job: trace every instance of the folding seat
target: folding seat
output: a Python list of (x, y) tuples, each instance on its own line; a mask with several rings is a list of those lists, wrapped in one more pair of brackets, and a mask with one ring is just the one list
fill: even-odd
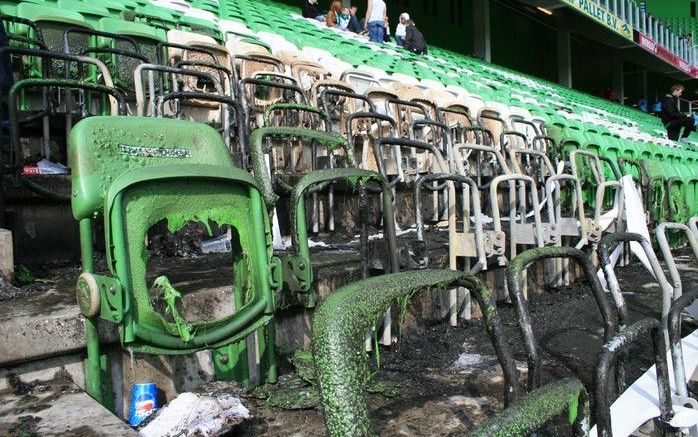
[[(637, 425), (658, 416), (662, 429), (671, 429), (669, 424), (675, 409), (672, 400), (665, 344), (663, 340), (661, 322), (652, 318), (646, 318), (620, 329), (619, 322), (621, 309), (610, 302), (596, 274), (596, 269), (590, 258), (583, 252), (574, 248), (549, 248), (526, 251), (513, 260), (506, 272), (512, 301), (516, 303), (517, 313), (528, 363), (528, 391), (542, 386), (542, 370), (544, 362), (540, 345), (530, 321), (531, 308), (534, 304), (533, 297), (536, 293), (525, 293), (526, 272), (536, 261), (558, 259), (573, 259), (582, 269), (589, 285), (588, 289), (596, 304), (601, 321), (599, 328), (603, 336), (602, 344), (594, 346), (601, 351), (584, 355), (564, 353), (569, 368), (593, 368), (594, 379), (585, 383), (595, 388), (596, 426), (598, 435), (610, 435), (618, 430), (618, 435), (627, 435), (636, 430), (623, 426), (615, 427), (611, 419), (612, 401), (621, 396), (625, 386), (626, 361), (622, 357), (629, 352), (630, 345), (650, 336), (656, 371), (652, 381), (647, 381), (648, 385), (639, 387), (632, 392), (631, 396), (639, 390), (643, 392), (642, 401), (647, 403), (639, 407), (638, 416), (646, 415)], [(657, 395), (651, 393), (656, 383)], [(562, 356), (556, 348), (557, 359)], [(577, 335), (590, 335), (580, 331)], [(618, 414), (621, 408), (614, 408)], [(595, 331), (592, 336), (598, 337)], [(635, 397), (634, 404), (638, 403)]]
[(277, 54), (281, 52), (297, 53), (299, 50), (296, 45), (289, 41), (285, 38), (277, 33), (265, 32), (261, 31), (256, 33), (256, 37), (265, 43), (268, 44), (274, 54)]
[[(591, 241), (597, 241), (600, 234), (600, 225), (591, 218), (587, 218), (585, 213), (584, 200), (580, 182), (573, 174), (559, 173), (545, 152), (537, 149), (510, 149), (510, 160), (513, 172), (531, 177), (538, 190), (539, 195), (538, 204), (546, 207), (543, 211), (543, 238), (546, 246), (569, 246), (581, 248)], [(569, 274), (566, 261), (560, 261), (547, 264), (548, 283), (555, 285), (563, 284), (569, 285)]]
[(509, 106), (509, 127), (514, 131), (523, 134), (527, 139), (530, 146), (536, 148), (539, 142), (541, 142), (544, 151), (545, 149), (545, 141), (540, 141), (544, 134), (540, 129), (540, 122), (536, 123), (536, 118), (524, 107), (514, 105), (516, 104)]
[(328, 130), (342, 133), (354, 147), (357, 163), (363, 161), (363, 144), (373, 131), (372, 127), (375, 119), (369, 117), (349, 122), (348, 118), (358, 113), (367, 115), (375, 113), (375, 106), (364, 96), (355, 92), (348, 83), (341, 81), (326, 79), (312, 83), (310, 99), (311, 104), (323, 110), (329, 122)]
[(219, 2), (215, 1), (200, 0), (196, 0), (191, 3), (192, 8), (196, 8), (204, 10), (210, 12), (214, 14), (218, 14)]
[(689, 210), (694, 206), (687, 203), (687, 198), (688, 182), (690, 178), (690, 171), (684, 164), (683, 155), (678, 147), (672, 149), (668, 149), (664, 159), (661, 163), (665, 180), (664, 191), (666, 209), (666, 221), (685, 222), (691, 217)]
[[(452, 87), (447, 89), (446, 87), (436, 89), (428, 88), (423, 91), (425, 96), (435, 102), (438, 107), (442, 107), (451, 103), (453, 103), (457, 100), (459, 93)], [(424, 85), (424, 82), (420, 82), (420, 86)]]
[[(114, 15), (120, 15), (123, 11), (128, 9), (127, 3), (122, 1), (116, 0), (105, 0), (100, 3), (104, 7)], [(133, 5), (133, 8), (137, 7), (137, 3), (134, 2), (130, 4)]]
[(6, 14), (0, 12), (0, 19), (2, 19), (9, 42), (9, 47), (20, 47), (36, 49), (47, 49), (40, 29), (36, 23), (28, 19)]
[[(194, 46), (199, 45), (204, 46), (217, 44), (215, 39), (209, 36), (193, 32), (184, 31), (179, 29), (172, 29), (167, 32), (167, 44), (170, 44), (182, 46)], [(186, 56), (185, 49), (173, 46), (168, 50), (167, 57), (167, 63), (170, 65), (174, 65), (178, 61), (184, 59)], [(215, 62), (218, 60), (212, 59), (207, 60), (211, 62)], [(220, 65), (224, 65), (229, 66), (229, 64), (224, 63)], [(221, 45), (220, 49), (225, 50)]]
[[(112, 400), (104, 378), (108, 378), (106, 356), (101, 353), (98, 320), (116, 325), (119, 344), (132, 351), (170, 355), (190, 354), (202, 350), (211, 350), (217, 378), (243, 382), (276, 382), (274, 338), (274, 294), (279, 276), (272, 273), (277, 265), (266, 245), (271, 237), (269, 223), (260, 189), (248, 172), (233, 166), (227, 149), (215, 129), (200, 123), (139, 117), (94, 117), (77, 124), (71, 135), (71, 156), (74, 163), (72, 207), (74, 219), (79, 220), (83, 266), (76, 285), (79, 307), (84, 317), (88, 351), (86, 363), (86, 391), (100, 402), (110, 406)], [(225, 303), (223, 312), (215, 314), (187, 311), (187, 302), (200, 297), (211, 286), (176, 269), (158, 270), (151, 258), (155, 249), (148, 236), (152, 229), (161, 225), (172, 233), (198, 224), (212, 236), (230, 234), (233, 250), (228, 258), (215, 258), (225, 276), (219, 297)], [(94, 270), (94, 235), (97, 222), (103, 222), (106, 229), (107, 273), (98, 275)], [(201, 264), (211, 257), (190, 259), (189, 271), (202, 271)], [(256, 340), (256, 352), (248, 351), (245, 339), (252, 334)], [(248, 353), (256, 368), (247, 368)], [(200, 277), (211, 280), (211, 271)]]
[[(622, 217), (623, 211), (623, 201), (622, 186), (620, 182), (620, 175), (616, 162), (606, 157), (600, 156), (588, 150), (573, 150), (568, 153), (573, 176), (579, 180), (585, 205), (593, 209), (593, 213), (585, 214), (593, 219), (593, 226), (589, 226), (587, 230), (587, 237), (591, 243), (597, 243), (601, 236), (601, 232), (614, 232), (619, 224), (617, 217)], [(604, 228), (601, 224), (602, 216), (612, 212), (617, 207), (617, 212), (607, 219), (608, 225)], [(605, 176), (609, 173), (613, 175), (611, 180)]]
[(422, 91), (416, 95), (410, 96), (410, 101), (422, 105), (427, 111), (427, 118), (436, 121), (442, 122), (441, 115), (439, 109), (439, 105), (436, 99), (427, 91)]
[[(478, 124), (491, 132), (496, 145), (501, 148), (500, 140), (502, 133), (511, 130), (509, 127), (509, 109), (507, 105), (498, 102), (488, 101), (481, 107), (477, 117), (478, 121)], [(500, 150), (504, 153), (506, 151)]]
[[(143, 116), (174, 118), (202, 122), (211, 125), (218, 130), (237, 163), (242, 164), (245, 149), (244, 110), (233, 92), (233, 74), (230, 69), (213, 63), (190, 61), (177, 61), (174, 66), (151, 64), (138, 65), (134, 73), (137, 114)], [(184, 53), (204, 53), (186, 49)]]
[[(226, 96), (231, 96), (233, 87), (232, 80), (232, 60), (224, 46), (218, 44), (213, 37), (192, 32), (186, 32), (175, 28), (167, 32), (167, 44), (162, 44), (167, 47), (168, 64), (177, 68), (195, 69), (215, 76), (223, 74), (227, 76), (227, 80), (220, 79)], [(204, 91), (205, 86), (199, 86), (195, 84), (190, 84), (191, 91)], [(159, 55), (164, 50), (158, 50)]]
[(576, 121), (566, 119), (558, 115), (554, 117), (549, 117), (549, 122), (546, 123), (548, 136), (554, 139), (557, 144), (557, 150), (551, 151), (553, 159), (559, 161), (567, 161), (569, 157), (569, 153), (574, 150), (581, 149), (589, 142), (584, 133), (586, 125)]
[[(306, 196), (312, 193), (319, 193), (347, 180), (358, 185), (359, 189), (344, 190), (346, 196), (358, 197), (358, 202), (365, 202), (365, 194), (381, 194), (382, 204), (383, 239), (387, 244), (386, 257), (370, 257), (367, 228), (363, 226), (360, 233), (361, 273), (363, 277), (369, 276), (369, 267), (395, 273), (399, 268), (395, 235), (395, 220), (390, 189), (387, 182), (379, 173), (355, 168), (350, 147), (341, 135), (314, 130), (291, 128), (265, 127), (253, 131), (250, 138), (251, 154), (255, 177), (262, 186), (270, 216), (274, 217), (272, 210), (277, 204), (279, 194), (291, 193), (290, 206), (290, 231), (285, 231), (292, 239), (291, 247), (280, 254), (284, 271), (284, 291), (289, 293), (290, 301), (296, 301), (310, 308), (316, 304), (316, 295), (313, 289), (313, 267), (310, 256), (307, 227), (308, 218), (305, 212)], [(319, 170), (304, 168), (304, 173), (288, 168), (291, 172), (276, 171), (266, 165), (265, 160), (273, 148), (284, 144), (288, 141), (299, 141), (315, 144), (316, 149), (325, 149), (330, 155), (333, 150), (342, 149), (348, 158), (343, 164), (347, 167)], [(383, 317), (383, 329), (380, 335), (381, 343), (388, 344), (391, 340), (390, 314), (386, 312)], [(359, 211), (366, 213), (369, 209), (360, 205)], [(368, 225), (369, 219), (363, 216), (363, 222)], [(295, 173), (301, 178), (292, 178)]]
[[(369, 88), (364, 109), (368, 106), (369, 112), (357, 112), (349, 115), (346, 120), (347, 136), (355, 147), (357, 161), (360, 167), (374, 171), (378, 170), (374, 149), (376, 140), (386, 137), (399, 137), (399, 129), (397, 121), (391, 116), (397, 113), (393, 103), (388, 103), (384, 98), (392, 98), (392, 94), (384, 94), (381, 88)], [(401, 174), (401, 161), (397, 167), (391, 166), (387, 167), (385, 171), (398, 178)], [(387, 148), (383, 153), (392, 157), (395, 151)]]
[(367, 88), (364, 92), (364, 95), (373, 103), (378, 113), (394, 118), (396, 111), (391, 102), (399, 100), (398, 94), (391, 88), (376, 86)]
[(244, 55), (248, 53), (271, 53), (271, 49), (268, 44), (267, 44), (255, 37), (251, 37), (235, 33), (228, 31), (226, 34), (226, 41), (225, 46), (228, 52), (231, 56), (238, 55)]
[(619, 172), (621, 176), (631, 175), (642, 194), (643, 206), (647, 215), (651, 207), (650, 194), (651, 188), (650, 186), (651, 182), (646, 163), (643, 162), (643, 156), (646, 156), (646, 144), (644, 143), (628, 139), (622, 139), (618, 138), (617, 141), (623, 146), (623, 153), (617, 159)]
[[(2, 162), (6, 173), (22, 174), (25, 157), (36, 156), (69, 165), (66, 149), (66, 139), (71, 127), (71, 120), (83, 118), (104, 113), (116, 115), (124, 112), (124, 96), (116, 89), (106, 66), (94, 58), (44, 50), (11, 47), (2, 49), (10, 58), (16, 72), (14, 85), (8, 97), (8, 109), (9, 139), (2, 151)], [(49, 187), (38, 191), (59, 198)], [(70, 98), (77, 91), (83, 98), (77, 102)], [(31, 189), (36, 190), (35, 184), (28, 180), (22, 182)], [(91, 74), (93, 70), (99, 74)]]
[(286, 64), (290, 71), (292, 77), (294, 77), (303, 90), (309, 93), (316, 82), (323, 81), (329, 78), (329, 73), (321, 64), (303, 59), (302, 57), (297, 57), (297, 58), (289, 60)]
[(94, 3), (90, 3), (78, 0), (58, 0), (57, 5), (59, 8), (72, 11), (77, 12), (84, 16), (87, 22), (94, 27), (96, 27), (99, 20), (105, 17), (110, 17), (114, 15), (110, 10), (103, 6)]
[(270, 105), (278, 103), (302, 103), (307, 104), (307, 97), (304, 91), (300, 88), (296, 79), (287, 74), (287, 67), (279, 57), (268, 53), (254, 51), (243, 54), (234, 54), (233, 59), (235, 81), (238, 85), (238, 93), (241, 97), (246, 114), (246, 119), (257, 127), (263, 126), (263, 118), (265, 109)]
[[(231, 128), (227, 126), (231, 119), (240, 116), (241, 108), (233, 102), (234, 88), (234, 74), (232, 70), (232, 61), (224, 46), (220, 45), (213, 36), (171, 28), (167, 33), (167, 40), (158, 42), (156, 47), (158, 66), (152, 65), (141, 68), (134, 77), (139, 87), (138, 109), (140, 115), (175, 117), (212, 124), (220, 130), (224, 137), (227, 145), (230, 146)], [(144, 86), (146, 72), (148, 77), (148, 84)]]
[(217, 19), (202, 18), (198, 16), (186, 15), (193, 10), (189, 10), (187, 13), (179, 18), (177, 24), (177, 28), (188, 31), (212, 37), (217, 43), (222, 43), (224, 38), (217, 25)]
[(342, 80), (340, 79), (345, 71), (351, 70), (352, 66), (348, 63), (343, 61), (329, 53), (328, 51), (306, 46), (301, 51), (301, 56), (310, 61), (320, 64), (328, 73), (334, 80)]
[(149, 3), (160, 8), (167, 10), (171, 10), (179, 14), (183, 14), (191, 7), (189, 3), (184, 0), (151, 0)]
[(132, 18), (136, 21), (144, 23), (165, 30), (176, 27), (180, 14), (177, 10), (160, 7), (150, 3), (143, 5), (141, 5), (132, 12), (123, 15), (125, 19)]
[[(347, 91), (352, 88), (345, 82), (340, 81), (334, 90), (330, 84), (320, 95), (322, 106), (332, 121), (337, 120), (338, 130), (353, 147), (356, 164), (359, 168), (378, 171), (374, 150), (375, 142), (379, 139), (385, 137), (395, 137), (397, 133), (397, 125), (394, 119), (385, 114), (385, 106), (379, 110), (370, 96)], [(381, 98), (386, 97), (379, 88), (368, 88), (375, 91), (372, 97), (378, 96), (378, 101), (385, 103)], [(386, 155), (393, 152), (386, 150)], [(394, 97), (393, 93), (386, 96)], [(391, 166), (391, 171), (395, 171)], [(343, 86), (339, 84), (347, 84)]]
[(650, 218), (650, 223), (656, 224), (667, 221), (672, 221), (668, 218), (671, 214), (672, 208), (671, 202), (676, 209), (676, 200), (669, 194), (673, 191), (676, 195), (676, 188), (680, 188), (680, 183), (674, 178), (675, 174), (675, 170), (671, 164), (671, 157), (673, 157), (672, 149), (666, 146), (655, 144), (648, 144), (642, 154), (640, 161), (640, 165), (644, 167), (649, 179), (649, 187), (648, 192), (649, 202), (648, 211)]
[(244, 37), (255, 37), (254, 33), (240, 20), (224, 19), (220, 19), (218, 23), (219, 30), (221, 31), (225, 38), (226, 42), (227, 42), (229, 36), (238, 35)]
[[(493, 229), (488, 241), (493, 243), (487, 247), (487, 257), (496, 257), (499, 265), (506, 265), (507, 260), (516, 255), (519, 246), (526, 245), (544, 246), (544, 231), (538, 206), (540, 197), (534, 179), (528, 176), (512, 172), (504, 156), (497, 147), (491, 146), (494, 142), (491, 132), (481, 127), (466, 127), (465, 129), (468, 141), (464, 143), (454, 143), (452, 149), (452, 166), (457, 174), (471, 178), (483, 194), (482, 209), (483, 213), (490, 215)], [(505, 239), (504, 228), (509, 232)]]
[[(32, 21), (40, 28), (45, 45), (49, 50), (62, 52), (64, 43), (63, 33), (66, 29), (74, 27), (86, 29), (94, 27), (87, 22), (82, 14), (47, 4), (37, 4), (22, 2), (17, 5), (16, 10), (16, 15)], [(78, 45), (87, 46), (87, 37), (80, 36), (77, 40), (70, 42), (74, 45)]]
[(130, 37), (134, 39), (138, 45), (141, 54), (147, 58), (151, 62), (155, 62), (157, 58), (157, 47), (158, 43), (165, 42), (167, 38), (165, 31), (140, 22), (131, 22), (114, 18), (102, 18), (99, 22), (97, 28), (102, 31)]
[[(438, 95), (438, 93), (445, 92), (447, 87), (441, 82), (437, 80), (426, 78), (421, 78), (420, 81), (419, 86), (424, 87), (427, 92), (431, 94)], [(441, 74), (444, 72), (438, 72)]]
[(450, 135), (454, 143), (461, 143), (466, 142), (467, 138), (466, 134), (463, 128), (475, 126), (472, 115), (467, 106), (461, 103), (460, 99), (455, 99), (450, 102), (444, 101), (440, 108), (441, 118), (446, 125), (450, 128)]
[(398, 129), (397, 136), (405, 138), (410, 137), (410, 130), (415, 121), (428, 120), (437, 121), (432, 117), (436, 115), (436, 106), (433, 102), (425, 101), (420, 96), (424, 93), (414, 85), (392, 83), (390, 88), (384, 88), (388, 91), (393, 90), (394, 94), (392, 97), (385, 93), (386, 101), (381, 100), (381, 95), (380, 88), (371, 90), (367, 90), (366, 95), (377, 107), (383, 103), (386, 105), (387, 110), (386, 114), (396, 121)]
[[(601, 127), (592, 126), (587, 128), (583, 133), (585, 138), (587, 139), (587, 143), (583, 145), (584, 150), (587, 150), (601, 157), (607, 158), (612, 161), (615, 166), (620, 151), (616, 142), (609, 142), (610, 136), (603, 136), (600, 132), (604, 129)], [(605, 175), (607, 179), (616, 177), (607, 168)]]
[(688, 177), (687, 198), (687, 202), (691, 209), (690, 210), (691, 217), (698, 216), (698, 152), (694, 149), (684, 150), (685, 163), (688, 168), (690, 176)]
[(478, 118), (480, 111), (484, 105), (483, 100), (477, 95), (470, 93), (459, 96), (459, 97), (468, 109), (471, 116), (474, 121), (479, 124)]
[(380, 87), (380, 81), (374, 77), (371, 71), (366, 71), (366, 69), (361, 69), (359, 70), (347, 70), (343, 72), (339, 80), (347, 82), (358, 94), (365, 94), (366, 90), (370, 88)]
[(258, 50), (255, 50), (244, 53), (233, 53), (233, 64), (237, 82), (243, 79), (252, 78), (269, 74), (286, 75), (286, 66), (283, 61), (276, 56), (270, 53), (265, 53)]

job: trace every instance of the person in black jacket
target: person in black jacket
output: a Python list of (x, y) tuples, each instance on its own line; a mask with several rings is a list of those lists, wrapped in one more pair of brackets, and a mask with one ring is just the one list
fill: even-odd
[(676, 84), (671, 87), (671, 93), (666, 95), (660, 99), (661, 109), (658, 114), (667, 130), (668, 138), (672, 140), (678, 140), (680, 131), (683, 127), (683, 133), (680, 138), (687, 138), (691, 132), (695, 130), (694, 121), (693, 117), (688, 117), (682, 114), (679, 109), (679, 100), (684, 90), (684, 86), (680, 84)]
[(358, 19), (356, 15), (358, 9), (356, 6), (352, 6), (349, 10), (350, 17), (348, 27), (347, 25), (347, 30), (358, 34), (363, 30), (363, 27)]
[(406, 29), (406, 34), (403, 40), (403, 47), (408, 50), (414, 53), (421, 54), (427, 54), (427, 47), (425, 39), (421, 32), (417, 29), (413, 20), (409, 20), (405, 23)]
[(305, 18), (312, 18), (324, 22), (325, 20), (325, 16), (322, 11), (318, 8), (317, 0), (304, 0), (302, 8), (302, 16)]

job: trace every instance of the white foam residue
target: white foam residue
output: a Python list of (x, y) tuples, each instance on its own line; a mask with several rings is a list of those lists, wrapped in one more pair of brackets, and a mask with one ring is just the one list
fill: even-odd
[(498, 362), (493, 356), (487, 356), (475, 353), (461, 353), (451, 367), (460, 370), (469, 370), (476, 369), (481, 370), (489, 367)]
[(179, 395), (166, 406), (161, 409), (153, 420), (138, 433), (144, 437), (171, 437), (183, 435), (211, 436), (217, 435), (227, 427), (232, 427), (252, 417), (249, 411), (238, 398), (228, 395), (223, 395), (214, 397), (186, 392)]

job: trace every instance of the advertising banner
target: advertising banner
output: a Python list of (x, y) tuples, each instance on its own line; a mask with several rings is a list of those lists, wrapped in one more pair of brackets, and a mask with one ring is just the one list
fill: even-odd
[(590, 0), (561, 0), (562, 2), (575, 9), (581, 12), (610, 29), (628, 39), (633, 41), (633, 31), (631, 25), (602, 6)]
[(637, 31), (635, 33), (635, 42), (647, 51), (653, 54), (657, 57), (694, 78), (698, 78), (698, 68), (690, 66), (688, 63), (670, 51), (647, 36)]

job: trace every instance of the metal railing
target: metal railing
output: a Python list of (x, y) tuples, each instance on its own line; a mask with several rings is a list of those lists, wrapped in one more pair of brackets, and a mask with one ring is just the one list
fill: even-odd
[(698, 46), (694, 45), (692, 39), (693, 35), (681, 35), (676, 33), (667, 22), (672, 20), (655, 17), (649, 14), (633, 0), (589, 0), (603, 7), (620, 19), (625, 21), (635, 30), (643, 34), (691, 66), (696, 66)]

